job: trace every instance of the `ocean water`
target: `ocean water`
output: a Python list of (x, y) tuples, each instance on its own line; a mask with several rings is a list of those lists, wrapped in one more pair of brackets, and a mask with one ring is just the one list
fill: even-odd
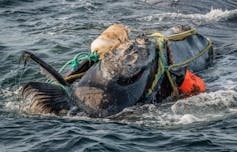
[[(237, 151), (237, 29), (237, 0), (129, 0), (44, 0), (40, 1), (34, 0), (0, 0), (0, 111), (0, 152), (18, 152), (87, 151), (139, 151), (143, 152), (158, 151)], [(213, 42), (216, 53), (216, 59), (213, 66), (199, 73), (205, 81), (207, 86), (207, 92), (193, 97), (180, 100), (176, 102), (165, 102), (158, 106), (149, 104), (127, 108), (112, 119), (94, 119), (86, 117), (61, 117), (50, 115), (33, 115), (25, 113), (21, 106), (23, 101), (19, 100), (19, 91), (22, 85), (30, 81), (44, 81), (45, 77), (41, 75), (38, 67), (33, 62), (25, 68), (18, 62), (22, 51), (29, 50), (33, 52), (57, 69), (74, 56), (78, 51), (89, 51), (90, 43), (107, 27), (113, 23), (122, 23), (137, 31), (148, 33), (166, 30), (175, 25), (188, 24), (195, 28), (202, 34), (209, 37)]]

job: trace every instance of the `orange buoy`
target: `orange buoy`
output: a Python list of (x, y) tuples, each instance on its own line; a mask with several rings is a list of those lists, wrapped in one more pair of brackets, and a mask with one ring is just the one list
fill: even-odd
[(112, 50), (117, 48), (121, 43), (125, 42), (128, 38), (128, 32), (129, 32), (128, 28), (121, 24), (114, 24), (110, 26), (104, 31), (104, 32), (91, 43), (91, 50), (92, 52), (95, 51), (100, 55), (100, 58), (103, 58), (104, 54)]
[(187, 69), (186, 72), (185, 77), (183, 82), (179, 88), (182, 93), (186, 96), (190, 96), (193, 95), (198, 94), (205, 91), (206, 89), (204, 81), (199, 77)]

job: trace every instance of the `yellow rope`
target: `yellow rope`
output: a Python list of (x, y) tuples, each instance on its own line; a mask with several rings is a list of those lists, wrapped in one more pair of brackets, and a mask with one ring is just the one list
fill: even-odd
[(161, 54), (160, 55), (159, 62), (160, 60), (159, 65), (160, 67), (161, 65), (162, 70), (163, 68), (162, 75), (165, 71), (167, 76), (173, 91), (173, 95), (176, 96), (178, 96), (178, 90), (175, 83), (172, 79), (170, 74), (170, 70), (169, 67), (166, 71), (164, 68), (165, 65), (163, 65), (162, 59), (164, 59), (163, 54), (164, 56), (163, 46), (160, 44), (163, 43), (164, 45), (165, 41), (169, 41), (165, 38), (162, 38), (162, 41), (164, 42), (159, 43), (159, 50)]
[[(173, 64), (169, 66), (168, 66), (167, 70), (165, 70), (165, 66), (162, 61), (163, 56), (164, 52), (163, 51), (163, 47), (164, 43), (170, 41), (168, 40), (175, 41), (182, 40), (188, 36), (190, 36), (198, 33), (197, 32), (195, 29), (191, 29), (191, 30), (176, 34), (166, 37), (163, 35), (159, 33), (154, 33), (151, 35), (149, 36), (154, 37), (158, 38), (157, 39), (157, 44), (159, 48), (160, 54), (158, 70), (156, 71), (158, 71), (155, 75), (155, 79), (154, 79), (152, 84), (150, 88), (148, 89), (147, 94), (150, 95), (154, 89), (158, 82), (160, 77), (166, 72), (167, 76), (173, 91), (173, 95), (176, 96), (179, 94), (177, 86), (173, 80), (170, 73), (171, 68), (176, 67), (183, 66), (195, 60), (201, 56), (205, 53), (210, 49), (212, 45), (211, 41), (207, 38), (208, 44), (206, 48), (205, 48), (196, 55), (189, 59), (184, 61), (177, 64)], [(214, 49), (213, 52), (213, 57), (214, 55)]]
[[(176, 67), (183, 66), (195, 60), (201, 56), (211, 48), (212, 44), (210, 40), (208, 38), (208, 44), (206, 48), (201, 51), (196, 55), (193, 57), (189, 59), (184, 61), (177, 64), (173, 64), (167, 67), (167, 69), (165, 69), (165, 65), (163, 63), (162, 59), (164, 59), (163, 54), (164, 56), (163, 45), (170, 40), (172, 41), (176, 41), (181, 40), (187, 37), (198, 33), (197, 32), (195, 29), (191, 29), (193, 30), (186, 31), (182, 33), (176, 34), (166, 37), (163, 35), (159, 33), (155, 33), (149, 36), (154, 37), (158, 38), (157, 39), (157, 44), (159, 48), (160, 53), (159, 64), (157, 71), (157, 72), (150, 88), (148, 89), (147, 94), (150, 95), (151, 95), (158, 82), (160, 77), (165, 73), (166, 73), (171, 86), (173, 91), (173, 95), (176, 96), (179, 94), (178, 91), (177, 87), (171, 76), (170, 72), (171, 68)], [(82, 73), (71, 75), (65, 78), (66, 82), (67, 81), (74, 79), (81, 78), (85, 73), (86, 72), (82, 72)], [(214, 55), (214, 50), (213, 53)]]
[(159, 61), (159, 67), (158, 65), (157, 74), (156, 72), (155, 77), (150, 88), (148, 90), (146, 96), (149, 95), (147, 96), (151, 95), (157, 85), (157, 84), (159, 81), (159, 80), (164, 73), (167, 72), (165, 68), (164, 61), (162, 61), (163, 59), (163, 53), (164, 55), (163, 48), (164, 42), (166, 41), (165, 37), (159, 33), (155, 33), (150, 36), (155, 37), (157, 37), (158, 41), (157, 39), (157, 45), (159, 48), (160, 53), (158, 53), (160, 57), (159, 58), (158, 63)]
[(177, 64), (175, 64), (168, 66), (167, 75), (168, 78), (173, 90), (174, 96), (177, 96), (178, 94), (178, 90), (176, 86), (174, 81), (173, 81), (171, 76), (170, 73), (171, 68), (176, 67), (183, 66), (195, 60), (201, 56), (209, 50), (212, 45), (211, 41), (207, 38), (208, 44), (206, 48), (205, 48), (196, 55), (189, 59), (183, 62), (181, 62)]
[(179, 95), (179, 91), (178, 91), (176, 83), (174, 82), (172, 78), (169, 70), (167, 70), (166, 74), (167, 72), (167, 76), (173, 91), (173, 96), (178, 96)]
[[(201, 56), (209, 50), (212, 45), (211, 41), (207, 38), (208, 44), (206, 48), (201, 51), (196, 55), (189, 59), (179, 63), (175, 64), (169, 66), (169, 70), (170, 69), (174, 67), (184, 66), (185, 65), (195, 60)], [(214, 54), (214, 51), (213, 52)]]
[(180, 33), (172, 35), (166, 37), (166, 39), (174, 41), (177, 41), (182, 40), (187, 37), (198, 33), (197, 32), (195, 29), (193, 29)]
[(85, 73), (86, 72), (82, 72), (82, 73), (71, 75), (64, 78), (66, 81), (72, 80), (73, 79), (81, 78)]

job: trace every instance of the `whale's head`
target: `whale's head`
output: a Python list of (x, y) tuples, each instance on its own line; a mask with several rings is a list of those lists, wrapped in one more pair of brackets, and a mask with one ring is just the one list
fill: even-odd
[(116, 49), (107, 53), (101, 60), (90, 68), (75, 87), (74, 95), (78, 98), (78, 106), (83, 105), (87, 111), (92, 116), (99, 117), (103, 117), (111, 115), (119, 112), (125, 108), (136, 104), (139, 99), (144, 95), (144, 91), (146, 87), (149, 77), (151, 74), (151, 69), (153, 61), (156, 55), (156, 42), (143, 37), (141, 38), (137, 38), (133, 41), (128, 41), (122, 44)]

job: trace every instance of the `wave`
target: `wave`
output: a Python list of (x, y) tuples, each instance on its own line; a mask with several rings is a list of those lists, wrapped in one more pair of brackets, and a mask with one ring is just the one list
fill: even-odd
[[(229, 90), (220, 90), (212, 92), (204, 93), (198, 95), (183, 99), (181, 99), (175, 102), (168, 101), (158, 105), (152, 104), (147, 104), (140, 106), (135, 106), (126, 108), (121, 112), (109, 118), (103, 119), (102, 120), (107, 122), (110, 121), (114, 121), (126, 124), (138, 125), (150, 127), (159, 127), (163, 128), (172, 127), (172, 128), (191, 124), (211, 122), (219, 120), (223, 120), (224, 118), (229, 117), (237, 113), (237, 89), (231, 89)], [(29, 108), (26, 101), (19, 100), (18, 98), (21, 88), (18, 89), (12, 92), (10, 89), (1, 89), (0, 92), (1, 96), (7, 99), (1, 107), (7, 110), (14, 111), (20, 114), (27, 114), (28, 108)], [(64, 119), (93, 120), (99, 120), (97, 119), (89, 118), (84, 114), (71, 117), (73, 116), (65, 116)], [(54, 115), (44, 115), (47, 116), (56, 116)]]
[(195, 123), (201, 123), (210, 122), (214, 121), (221, 120), (226, 117), (232, 116), (232, 115), (237, 113), (237, 92), (234, 90), (220, 90), (215, 92), (204, 93), (199, 95), (184, 99), (179, 100), (174, 103), (164, 103), (158, 106), (151, 104), (147, 104), (142, 106), (138, 106), (124, 109), (122, 112), (112, 117), (114, 118), (112, 119), (122, 122), (122, 123), (133, 124), (152, 127), (176, 127), (185, 125), (189, 125)]
[(141, 20), (150, 21), (158, 20), (159, 21), (164, 21), (176, 19), (189, 19), (199, 21), (211, 22), (214, 21), (228, 20), (229, 19), (237, 16), (237, 9), (231, 10), (213, 9), (211, 9), (209, 13), (203, 14), (198, 13), (196, 14), (191, 14), (173, 13), (166, 13), (156, 14), (149, 16), (147, 16), (141, 19)]
[(237, 92), (233, 90), (231, 90), (225, 91), (222, 90), (218, 91), (209, 93), (205, 93), (185, 99), (180, 100), (175, 103), (171, 108), (174, 113), (174, 114), (181, 115), (190, 114), (199, 116), (205, 116), (205, 114), (211, 114), (227, 112), (231, 111), (229, 110), (237, 107)]

